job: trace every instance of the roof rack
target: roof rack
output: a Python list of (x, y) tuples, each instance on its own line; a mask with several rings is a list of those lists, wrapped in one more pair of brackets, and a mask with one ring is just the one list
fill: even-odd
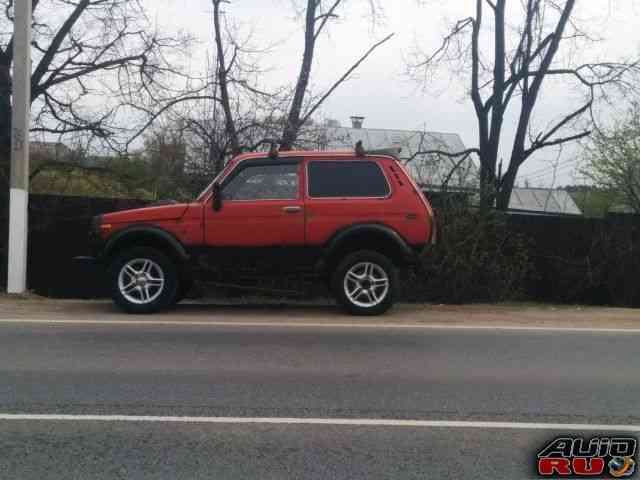
[(391, 156), (397, 159), (399, 159), (399, 157), (402, 151), (402, 147), (390, 147), (392, 148), (387, 148), (369, 151), (368, 153), (370, 154)]
[(400, 155), (402, 151), (402, 147), (399, 146), (381, 149), (366, 151), (361, 140), (356, 143), (355, 149), (356, 155), (362, 157), (368, 155), (379, 155), (390, 156), (398, 160)]

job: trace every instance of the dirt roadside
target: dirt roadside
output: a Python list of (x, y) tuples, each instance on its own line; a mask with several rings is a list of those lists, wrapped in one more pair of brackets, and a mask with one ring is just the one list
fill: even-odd
[(446, 305), (400, 305), (384, 317), (359, 318), (346, 315), (338, 308), (328, 303), (304, 304), (293, 302), (286, 303), (260, 300), (247, 300), (236, 302), (185, 303), (171, 311), (152, 316), (130, 316), (121, 314), (109, 301), (80, 301), (43, 299), (38, 297), (17, 298), (0, 294), (0, 320), (109, 321), (129, 321), (212, 322), (265, 323), (276, 322), (338, 324), (351, 323), (466, 325), (497, 326), (604, 328), (640, 328), (640, 310), (570, 306), (559, 306), (527, 304), (471, 305), (456, 306)]

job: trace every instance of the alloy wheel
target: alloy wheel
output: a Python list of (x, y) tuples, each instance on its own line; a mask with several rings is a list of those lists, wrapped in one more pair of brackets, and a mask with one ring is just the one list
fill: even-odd
[(155, 262), (151, 260), (142, 258), (138, 258), (128, 261), (121, 269), (118, 278), (118, 287), (121, 294), (127, 301), (137, 305), (145, 305), (151, 303), (159, 298), (163, 292), (165, 285), (165, 275), (161, 267)]
[(344, 278), (344, 291), (350, 302), (359, 307), (364, 308), (372, 308), (381, 304), (385, 299), (390, 289), (390, 280), (386, 271), (380, 266), (371, 262), (362, 262), (355, 265), (348, 270)]

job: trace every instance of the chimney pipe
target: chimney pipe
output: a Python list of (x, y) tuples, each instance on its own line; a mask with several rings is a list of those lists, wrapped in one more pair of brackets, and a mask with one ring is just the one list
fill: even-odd
[(365, 119), (365, 117), (361, 116), (352, 116), (351, 119), (352, 123), (352, 127), (355, 129), (362, 129), (363, 123)]

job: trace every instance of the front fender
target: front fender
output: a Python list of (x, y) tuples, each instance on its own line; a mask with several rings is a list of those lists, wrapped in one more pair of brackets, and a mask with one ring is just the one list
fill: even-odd
[(153, 246), (160, 246), (169, 249), (171, 253), (181, 260), (185, 261), (189, 259), (189, 255), (184, 245), (174, 236), (165, 230), (149, 225), (136, 225), (117, 232), (107, 239), (99, 256), (99, 260), (103, 260), (109, 258), (116, 252), (129, 245), (138, 245), (145, 244)]

